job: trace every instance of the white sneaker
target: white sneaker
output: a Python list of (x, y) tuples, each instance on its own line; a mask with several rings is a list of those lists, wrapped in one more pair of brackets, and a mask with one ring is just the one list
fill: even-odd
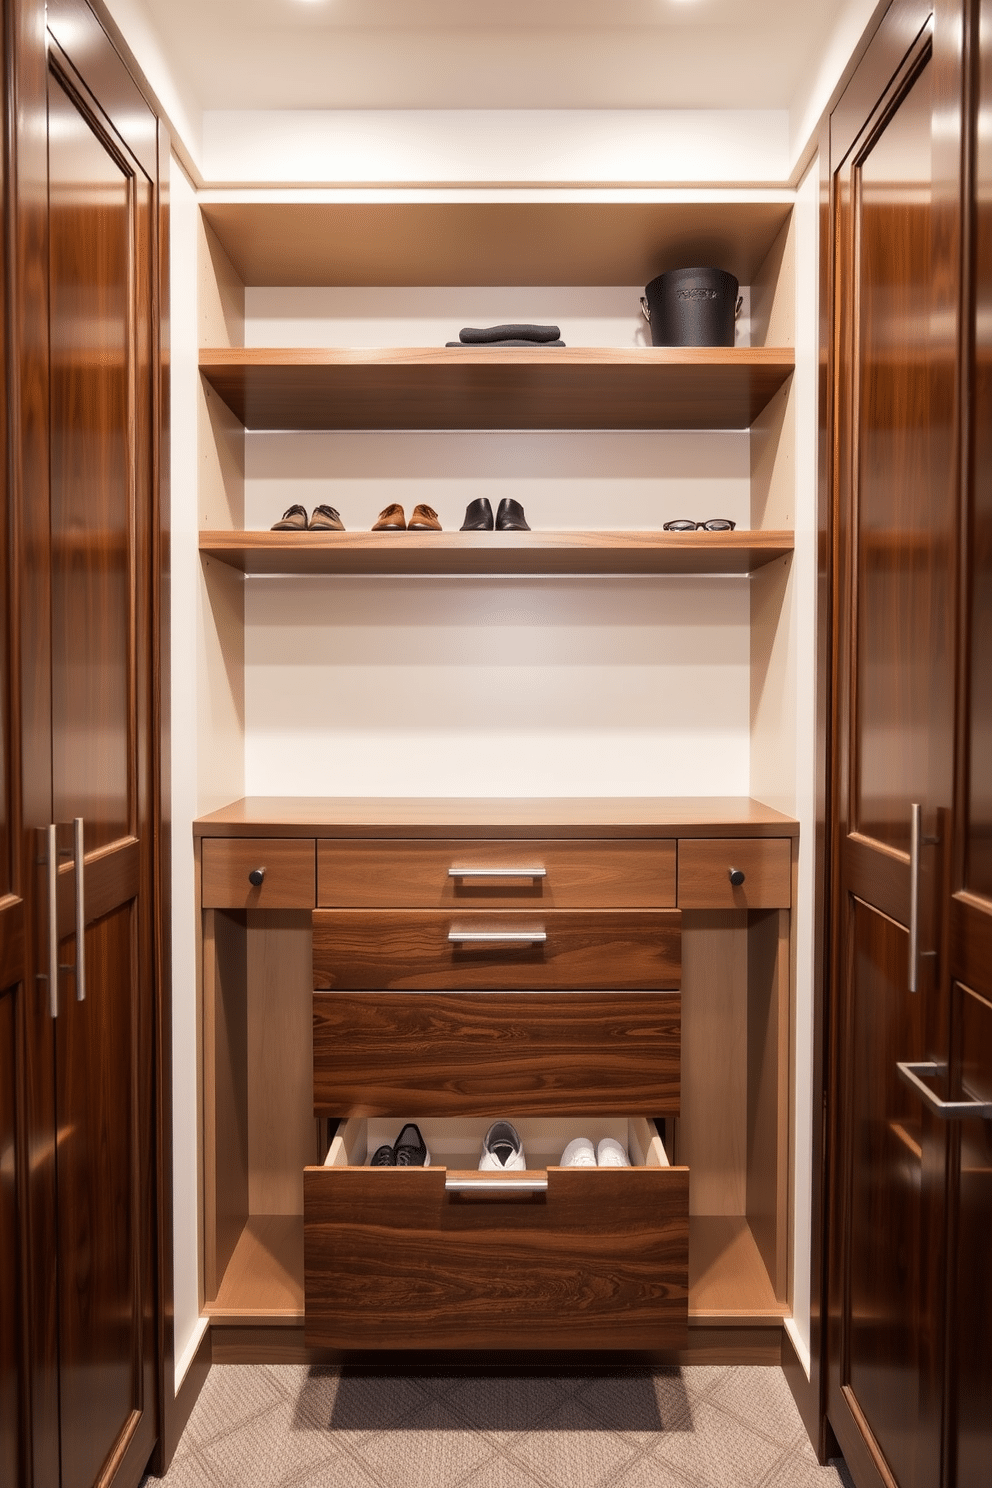
[(561, 1155), (560, 1166), (565, 1167), (593, 1167), (597, 1165), (595, 1151), (590, 1140), (585, 1137), (577, 1137), (569, 1142)]
[(600, 1141), (597, 1151), (598, 1165), (602, 1167), (627, 1167), (631, 1165), (626, 1151), (620, 1142), (610, 1137), (606, 1137)]
[(526, 1164), (519, 1135), (514, 1127), (508, 1121), (500, 1120), (492, 1124), (484, 1139), (482, 1156), (479, 1163), (479, 1171), (494, 1170), (498, 1171), (525, 1170)]

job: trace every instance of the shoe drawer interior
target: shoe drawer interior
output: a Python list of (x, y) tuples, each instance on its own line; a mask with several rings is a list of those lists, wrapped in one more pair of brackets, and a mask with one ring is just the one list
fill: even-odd
[[(430, 1152), (430, 1165), (458, 1171), (477, 1170), (484, 1137), (493, 1121), (501, 1118), (496, 1115), (484, 1118), (472, 1117), (446, 1118), (409, 1116), (402, 1118), (355, 1118), (342, 1123), (330, 1144), (324, 1167), (364, 1167), (380, 1145), (393, 1144), (406, 1121), (416, 1122)], [(542, 1171), (558, 1165), (566, 1143), (578, 1136), (587, 1136), (595, 1148), (603, 1138), (611, 1137), (623, 1144), (633, 1167), (670, 1167), (664, 1144), (654, 1122), (642, 1117), (613, 1116), (573, 1117), (514, 1117), (512, 1123), (520, 1136), (527, 1171)]]

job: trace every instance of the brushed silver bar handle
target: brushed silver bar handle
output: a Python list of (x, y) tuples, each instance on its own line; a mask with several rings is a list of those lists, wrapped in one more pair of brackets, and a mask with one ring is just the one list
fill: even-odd
[(913, 994), (918, 992), (920, 884), (920, 858), (922, 839), (922, 809), (920, 803), (912, 803), (911, 808), (910, 837), (910, 874), (908, 991)]
[(50, 1013), (54, 1021), (58, 1015), (58, 978), (59, 968), (57, 911), (58, 865), (57, 826), (53, 823), (46, 828), (47, 851), (48, 925), (48, 972)]
[(464, 1194), (491, 1194), (495, 1191), (504, 1197), (521, 1193), (539, 1193), (547, 1191), (548, 1181), (546, 1175), (531, 1178), (513, 1179), (496, 1175), (492, 1177), (464, 1178), (450, 1176), (445, 1179), (445, 1192)]
[(515, 932), (509, 931), (484, 931), (476, 932), (451, 930), (448, 935), (449, 942), (454, 945), (506, 943), (523, 944), (544, 944), (547, 939), (547, 932), (540, 930)]
[(965, 1101), (945, 1101), (935, 1095), (921, 1077), (933, 1078), (946, 1074), (946, 1067), (933, 1062), (897, 1062), (896, 1067), (899, 1076), (917, 1092), (931, 1111), (941, 1119), (951, 1120), (975, 1117), (992, 1120), (992, 1101), (971, 1100)]
[(547, 868), (539, 867), (526, 867), (522, 868), (504, 867), (490, 867), (464, 868), (452, 867), (448, 869), (448, 878), (465, 878), (469, 877), (490, 878), (524, 878), (539, 879), (547, 876)]
[(84, 872), (84, 819), (78, 816), (74, 821), (75, 911), (76, 933), (76, 955), (75, 970), (77, 1002), (84, 1002), (86, 997), (85, 942), (85, 930), (86, 918)]

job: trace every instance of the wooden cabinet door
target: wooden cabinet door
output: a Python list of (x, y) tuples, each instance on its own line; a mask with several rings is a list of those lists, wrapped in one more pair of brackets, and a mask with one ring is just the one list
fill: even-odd
[[(964, 615), (969, 644), (963, 659), (959, 732), (961, 744), (951, 924), (951, 1006), (953, 1030), (949, 1095), (956, 1101), (992, 1103), (992, 249), (992, 0), (976, 4), (977, 96), (973, 126), (975, 231), (973, 359), (970, 444), (966, 490)], [(952, 1123), (951, 1215), (953, 1298), (950, 1335), (950, 1373), (954, 1382), (949, 1423), (950, 1481), (962, 1488), (992, 1488), (992, 1177), (992, 1121), (976, 1115)]]
[[(896, 1070), (907, 1061), (947, 1061), (947, 1033), (938, 954), (941, 871), (953, 794), (955, 541), (957, 528), (954, 468), (957, 246), (952, 235), (938, 229), (933, 125), (940, 112), (927, 7), (896, 3), (834, 114), (831, 129), (835, 274), (835, 489), (839, 544), (835, 601), (835, 864), (832, 987), (830, 1315), (828, 1401), (829, 1418), (860, 1483), (876, 1482), (879, 1461), (901, 1488), (934, 1488), (941, 1480), (942, 1355), (945, 1263), (943, 1240), (947, 1131)], [(918, 877), (911, 865), (911, 823), (914, 804), (922, 822)]]
[[(151, 638), (149, 562), (152, 500), (154, 189), (148, 175), (53, 41), (48, 82), (48, 194), (49, 238), (52, 812), (57, 827), (60, 865), (58, 903), (59, 972), (55, 1051), (59, 1404), (62, 1488), (90, 1488), (117, 1458), (117, 1482), (138, 1481), (155, 1440), (153, 1269), (152, 1027), (154, 1000), (151, 924), (150, 668)], [(82, 897), (73, 825), (82, 820)]]

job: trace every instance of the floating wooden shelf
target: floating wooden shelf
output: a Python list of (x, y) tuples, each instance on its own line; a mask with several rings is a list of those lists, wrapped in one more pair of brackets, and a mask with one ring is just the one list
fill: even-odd
[(351, 199), (307, 191), (296, 200), (290, 187), (271, 202), (260, 194), (201, 193), (201, 211), (246, 286), (643, 286), (661, 271), (688, 264), (717, 264), (750, 285), (792, 211), (790, 191), (747, 192), (745, 200), (713, 200), (713, 191), (677, 190), (652, 193), (594, 192), (595, 199), (535, 200), (498, 191), (496, 200), (466, 200), (464, 191), (438, 193), (433, 201), (411, 200), (409, 191), (384, 201), (385, 192), (354, 192)]
[(561, 575), (619, 573), (624, 574), (747, 574), (793, 551), (793, 533), (786, 531), (753, 531), (674, 533), (660, 531), (562, 532), (321, 533), (254, 531), (205, 531), (200, 534), (200, 553), (251, 575), (274, 574), (434, 574), (492, 574)]
[(408, 348), (298, 349), (241, 348), (201, 350), (200, 369), (208, 383), (249, 430), (444, 429), (620, 429), (747, 429), (795, 369), (792, 349), (746, 348), (587, 348), (559, 349)]

